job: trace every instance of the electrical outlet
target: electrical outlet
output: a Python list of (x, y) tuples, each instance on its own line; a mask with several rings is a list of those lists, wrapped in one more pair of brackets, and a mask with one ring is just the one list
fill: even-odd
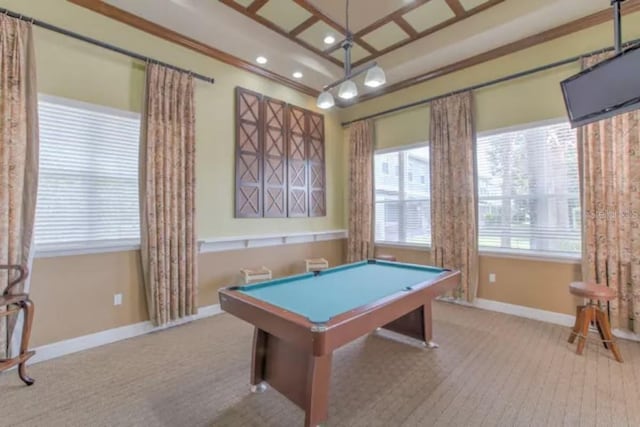
[(114, 306), (117, 306), (122, 304), (123, 297), (122, 293), (117, 293), (119, 294), (114, 294), (113, 303)]
[(496, 281), (496, 277), (495, 273), (490, 273), (489, 276), (489, 282), (491, 283), (495, 283)]

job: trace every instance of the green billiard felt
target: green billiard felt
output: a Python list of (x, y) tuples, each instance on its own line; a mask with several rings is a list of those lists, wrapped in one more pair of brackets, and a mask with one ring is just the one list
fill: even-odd
[(381, 261), (373, 263), (364, 261), (321, 271), (320, 274), (309, 273), (240, 287), (238, 291), (291, 312), (304, 316), (314, 323), (324, 323), (337, 315), (371, 303), (416, 285), (433, 280), (445, 270), (439, 268)]

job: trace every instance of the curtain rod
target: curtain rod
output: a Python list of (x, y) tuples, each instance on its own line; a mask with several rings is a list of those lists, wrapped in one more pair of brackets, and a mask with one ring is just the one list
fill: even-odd
[(141, 61), (155, 63), (174, 70), (187, 73), (200, 80), (214, 84), (214, 78), (210, 77), (163, 62), (137, 53), (88, 37), (42, 21), (13, 12), (4, 8), (0, 8), (0, 13), (20, 20), (29, 22), (36, 26), (88, 43), (96, 46), (122, 54)]
[[(566, 65), (579, 60), (583, 57), (606, 52), (614, 50), (614, 47), (607, 47), (548, 64), (512, 74), (482, 83), (470, 86), (443, 94), (406, 104), (348, 121), (340, 123), (345, 127), (357, 121), (375, 118), (418, 106), (429, 103), (436, 100), (467, 91), (471, 91), (480, 89), (497, 84), (523, 77), (540, 72)], [(624, 43), (623, 48), (640, 43), (640, 38)]]

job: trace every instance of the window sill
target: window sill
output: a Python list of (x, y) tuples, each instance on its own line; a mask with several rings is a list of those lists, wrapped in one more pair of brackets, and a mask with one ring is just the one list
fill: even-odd
[[(574, 256), (566, 254), (554, 254), (535, 252), (502, 251), (497, 249), (489, 250), (479, 249), (479, 256), (515, 259), (531, 261), (548, 262), (555, 262), (569, 264), (581, 264), (581, 256), (578, 255)], [(374, 243), (376, 247), (382, 247), (421, 251), (427, 252), (431, 251), (430, 245), (423, 245), (398, 242), (392, 242), (378, 241)]]
[(501, 258), (519, 259), (522, 260), (546, 262), (553, 262), (569, 264), (581, 264), (581, 255), (559, 254), (536, 252), (529, 252), (513, 251), (494, 249), (489, 250), (485, 249), (480, 249), (479, 251), (480, 255), (485, 256)]
[(44, 245), (35, 248), (35, 258), (46, 258), (67, 256), (82, 255), (117, 252), (140, 250), (140, 240), (122, 240), (102, 242), (77, 242), (66, 244)]
[(423, 251), (430, 251), (431, 249), (430, 245), (422, 244), (411, 243), (397, 242), (377, 241), (373, 244), (376, 246), (383, 247), (414, 250)]

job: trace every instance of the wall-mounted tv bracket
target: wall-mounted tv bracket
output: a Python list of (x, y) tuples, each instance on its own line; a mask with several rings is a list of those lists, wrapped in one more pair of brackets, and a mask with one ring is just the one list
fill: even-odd
[(621, 20), (621, 5), (625, 0), (611, 0), (611, 4), (614, 10), (614, 34), (615, 50), (616, 54), (621, 53), (622, 49), (622, 43)]

